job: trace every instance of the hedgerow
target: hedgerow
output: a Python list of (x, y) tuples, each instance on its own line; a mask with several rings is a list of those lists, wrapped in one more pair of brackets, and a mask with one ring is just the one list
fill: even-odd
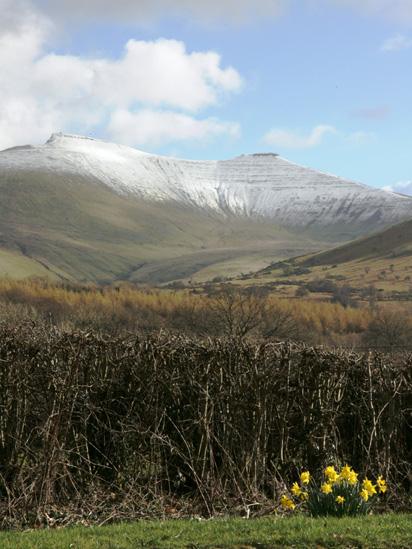
[(233, 339), (198, 339), (164, 334), (149, 336), (103, 336), (90, 332), (68, 332), (29, 323), (17, 326), (0, 325), (0, 519), (3, 526), (65, 523), (77, 520), (96, 522), (145, 516), (202, 514), (208, 516), (223, 512), (247, 512), (271, 508), (301, 469), (318, 470), (331, 463), (350, 463), (360, 474), (374, 478), (382, 474), (390, 487), (381, 504), (401, 508), (407, 504), (412, 446), (411, 416), (412, 402), (412, 372), (410, 355), (360, 354), (287, 343), (255, 343)]

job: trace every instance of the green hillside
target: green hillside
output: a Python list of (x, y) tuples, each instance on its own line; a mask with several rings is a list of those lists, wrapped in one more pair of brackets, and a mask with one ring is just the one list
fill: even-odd
[(412, 255), (412, 220), (395, 225), (385, 230), (375, 234), (318, 254), (315, 254), (310, 257), (304, 259), (301, 264), (307, 266), (311, 266), (333, 264), (340, 264), (360, 260), (365, 261), (371, 259), (386, 259), (391, 260), (395, 258), (403, 257)]
[(378, 234), (307, 258), (308, 253), (331, 248), (344, 240), (349, 240), (369, 231), (367, 224), (357, 223), (347, 225), (312, 223), (298, 230), (283, 228), (264, 217), (236, 214), (223, 210), (219, 212), (191, 201), (142, 199), (132, 193), (121, 194), (92, 176), (64, 172), (64, 168), (35, 170), (19, 167), (6, 169), (0, 175), (0, 275), (15, 278), (35, 276), (83, 281), (108, 282), (121, 279), (145, 283), (164, 284), (178, 280), (201, 282), (227, 276), (234, 277), (260, 271), (256, 278), (277, 276), (273, 269), (264, 267), (295, 256), (306, 256), (294, 261), (310, 268), (391, 256), (395, 253), (404, 257), (408, 255), (412, 222), (407, 222)]
[(161, 282), (190, 277), (198, 271), (213, 267), (214, 275), (256, 270), (272, 260), (287, 257), (293, 252), (298, 253), (319, 248), (319, 243), (309, 237), (291, 233), (265, 220), (252, 220), (246, 217), (224, 217), (202, 209), (185, 207), (172, 202), (151, 202), (117, 194), (97, 180), (73, 175), (56, 175), (50, 172), (21, 172), (0, 174), (0, 275), (20, 278), (30, 275), (103, 282), (121, 278), (147, 282)]
[(242, 280), (241, 284), (273, 284), (280, 285), (283, 293), (293, 295), (297, 288), (310, 282), (328, 279), (340, 285), (349, 285), (355, 288), (365, 288), (371, 285), (384, 292), (391, 294), (398, 292), (408, 294), (412, 292), (412, 220), (392, 226), (385, 230), (372, 235), (323, 252), (293, 257), (287, 261), (275, 262), (257, 272), (249, 278)]

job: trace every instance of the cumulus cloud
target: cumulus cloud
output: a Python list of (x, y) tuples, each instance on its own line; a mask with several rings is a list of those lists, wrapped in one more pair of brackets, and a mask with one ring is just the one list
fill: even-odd
[(411, 195), (412, 195), (412, 180), (408, 180), (406, 181), (400, 181), (392, 185), (387, 186), (383, 187), (383, 190), (385, 190), (389, 192), (394, 192), (402, 194)]
[(398, 34), (394, 36), (385, 40), (381, 47), (381, 51), (386, 52), (390, 52), (397, 51), (410, 48), (412, 47), (412, 38), (406, 36), (401, 34)]
[[(233, 128), (225, 123), (198, 121), (193, 117), (194, 113), (218, 103), (222, 95), (240, 90), (242, 78), (233, 67), (223, 68), (220, 57), (217, 53), (209, 51), (199, 52), (187, 52), (184, 43), (174, 40), (141, 41), (129, 40), (121, 57), (113, 59), (51, 54), (47, 52), (46, 46), (52, 26), (49, 20), (30, 10), (27, 4), (21, 4), (20, 18), (15, 15), (11, 27), (0, 27), (0, 149), (20, 143), (43, 141), (52, 131), (61, 130), (89, 133), (96, 126), (102, 128), (113, 112), (130, 110), (131, 114), (147, 108), (175, 109), (192, 113), (192, 122), (202, 128), (204, 135), (217, 135), (226, 129), (230, 134)], [(1, 0), (0, 9), (12, 8), (10, 0)], [(190, 117), (187, 113), (180, 121), (187, 125)], [(149, 139), (154, 140), (153, 131)]]
[(51, 25), (48, 20), (35, 12), (31, 11), (26, 3), (20, 2), (13, 6), (12, 0), (0, 0), (0, 102), (0, 148), (13, 145), (20, 142), (22, 137), (26, 135), (28, 139), (37, 137), (39, 127), (43, 128), (47, 133), (54, 128), (59, 116), (51, 105), (42, 105), (41, 99), (33, 96), (31, 87), (30, 74), (37, 57), (41, 54), (46, 38), (50, 31)]
[(179, 141), (203, 141), (223, 134), (233, 137), (238, 137), (240, 129), (238, 124), (219, 121), (213, 118), (196, 119), (188, 115), (171, 111), (156, 111), (147, 109), (134, 112), (126, 110), (119, 110), (113, 113), (108, 128), (109, 137), (119, 143), (125, 143), (140, 146), (157, 146)]
[(220, 56), (213, 52), (198, 52), (188, 53), (183, 42), (161, 39), (153, 42), (131, 40), (127, 43), (124, 57), (117, 61), (97, 60), (83, 63), (93, 71), (95, 93), (105, 102), (126, 106), (136, 101), (152, 105), (167, 105), (187, 110), (194, 111), (215, 104), (219, 91), (237, 91), (241, 85), (240, 75), (231, 67), (224, 69), (220, 67)]
[(324, 137), (328, 134), (336, 134), (337, 130), (333, 126), (325, 125), (319, 125), (314, 127), (310, 133), (306, 135), (291, 130), (275, 128), (266, 133), (263, 139), (264, 143), (272, 146), (296, 149), (302, 149), (315, 147), (321, 144)]
[(23, 25), (32, 26), (37, 25), (44, 26), (49, 24), (46, 17), (36, 10), (33, 7), (27, 0), (0, 0), (0, 34), (3, 32), (12, 32), (18, 29)]

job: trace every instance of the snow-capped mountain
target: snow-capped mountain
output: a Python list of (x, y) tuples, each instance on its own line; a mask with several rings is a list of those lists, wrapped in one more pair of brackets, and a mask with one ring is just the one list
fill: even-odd
[(132, 148), (74, 135), (53, 134), (45, 145), (34, 147), (19, 147), (3, 151), (0, 155), (0, 170), (17, 169), (42, 170), (93, 177), (122, 195), (131, 194), (151, 201), (172, 201), (185, 205), (212, 210), (218, 213), (241, 215), (252, 217), (262, 216), (288, 227), (347, 226), (351, 231), (357, 226), (362, 226), (362, 231), (394, 223), (412, 217), (412, 198), (381, 190), (294, 164), (274, 154), (253, 154), (222, 161), (194, 161), (158, 156), (142, 152)]
[(192, 161), (153, 155), (123, 146), (74, 135), (54, 134), (44, 145), (16, 147), (0, 152), (0, 275), (21, 276), (28, 274), (85, 280), (112, 280), (118, 278), (156, 282), (163, 282), (196, 276), (204, 279), (258, 269), (275, 260), (322, 249), (372, 232), (412, 217), (412, 198), (373, 188), (291, 163), (275, 154), (253, 154), (222, 161)]

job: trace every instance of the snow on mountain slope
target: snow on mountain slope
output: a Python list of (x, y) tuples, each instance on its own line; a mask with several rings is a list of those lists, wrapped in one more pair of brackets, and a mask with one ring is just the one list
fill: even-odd
[(13, 170), (45, 170), (59, 173), (71, 173), (96, 178), (121, 195), (134, 194), (146, 200), (161, 201), (172, 201), (185, 205), (208, 209), (226, 215), (239, 215), (251, 217), (264, 217), (286, 227), (309, 228), (341, 227), (343, 235), (346, 227), (360, 233), (395, 223), (412, 217), (412, 198), (373, 188), (291, 163), (275, 154), (259, 154), (245, 155), (226, 161), (192, 161), (158, 156), (142, 152), (132, 148), (74, 135), (53, 134), (46, 144), (39, 146), (17, 147), (0, 152), (0, 171)]

